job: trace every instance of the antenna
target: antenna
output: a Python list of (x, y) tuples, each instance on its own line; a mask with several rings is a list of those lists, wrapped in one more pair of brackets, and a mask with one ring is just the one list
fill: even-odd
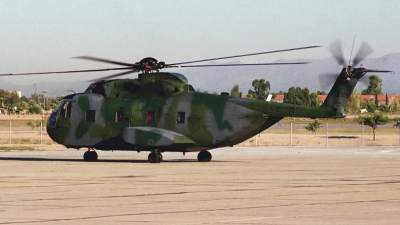
[(355, 41), (356, 35), (354, 35), (352, 49), (351, 48), (351, 53), (348, 65), (350, 66), (352, 55)]

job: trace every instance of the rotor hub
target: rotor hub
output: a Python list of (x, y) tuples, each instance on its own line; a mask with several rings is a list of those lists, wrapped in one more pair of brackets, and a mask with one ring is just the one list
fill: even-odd
[(143, 58), (139, 63), (140, 65), (154, 67), (156, 65), (157, 65), (158, 60), (154, 59), (156, 58), (149, 57), (145, 57), (147, 58)]
[(159, 71), (159, 69), (165, 68), (165, 62), (158, 62), (155, 58), (149, 57), (145, 57), (147, 58), (143, 58), (139, 63), (135, 63), (143, 66), (143, 68), (142, 70), (146, 72)]

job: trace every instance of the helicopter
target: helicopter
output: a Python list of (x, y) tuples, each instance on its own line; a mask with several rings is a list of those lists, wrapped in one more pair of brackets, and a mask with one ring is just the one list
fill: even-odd
[[(372, 70), (344, 65), (344, 57), (337, 53), (333, 53), (335, 58), (343, 67), (334, 84), (322, 106), (314, 107), (233, 97), (224, 92), (219, 95), (196, 92), (183, 74), (159, 71), (168, 68), (223, 66), (245, 66), (305, 64), (307, 62), (293, 63), (277, 63), (192, 65), (195, 63), (249, 56), (315, 48), (319, 46), (304, 47), (223, 57), (168, 64), (151, 57), (147, 57), (136, 63), (128, 63), (89, 56), (81, 56), (75, 58), (123, 66), (115, 68), (27, 73), (11, 74), (0, 74), (0, 76), (88, 72), (123, 70), (123, 72), (95, 79), (83, 93), (76, 93), (64, 96), (47, 120), (47, 132), (52, 140), (69, 148), (85, 148), (89, 149), (83, 154), (84, 161), (96, 161), (98, 156), (95, 150), (112, 151), (116, 150), (133, 151), (149, 151), (148, 159), (149, 163), (160, 163), (163, 159), (162, 152), (198, 152), (197, 159), (201, 162), (208, 162), (212, 160), (212, 156), (209, 150), (235, 145), (242, 142), (267, 129), (285, 117), (324, 118), (342, 118), (346, 116), (344, 108), (348, 99), (358, 80), (362, 78), (367, 72), (391, 72), (380, 70)], [(352, 64), (357, 65), (367, 54), (363, 51), (359, 51)], [(114, 79), (117, 77), (129, 74), (139, 72), (138, 77), (134, 79)]]

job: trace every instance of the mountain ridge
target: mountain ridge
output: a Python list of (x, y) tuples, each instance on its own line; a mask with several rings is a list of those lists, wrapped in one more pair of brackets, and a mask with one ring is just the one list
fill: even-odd
[[(271, 85), (271, 92), (287, 91), (291, 87), (299, 87), (303, 88), (307, 87), (311, 92), (322, 90), (328, 92), (333, 84), (329, 84), (328, 88), (322, 89), (319, 84), (319, 76), (326, 74), (339, 74), (342, 68), (333, 58), (324, 58), (320, 59), (294, 59), (290, 60), (284, 59), (280, 59), (273, 62), (310, 62), (309, 64), (284, 66), (285, 65), (265, 66), (225, 67), (210, 67), (183, 69), (172, 71), (169, 69), (164, 71), (181, 73), (187, 77), (191, 85), (197, 90), (212, 92), (229, 92), (235, 84), (238, 84), (241, 92), (245, 94), (252, 88), (251, 84), (254, 79), (264, 79), (269, 81)], [(394, 71), (392, 73), (380, 74), (369, 73), (366, 75), (378, 75), (382, 80), (382, 88), (384, 93), (393, 94), (400, 94), (400, 89), (397, 87), (400, 82), (400, 52), (398, 53), (390, 53), (377, 58), (369, 58), (362, 61), (363, 67), (370, 69)], [(64, 96), (70, 94), (68, 90), (72, 90), (76, 92), (84, 92), (90, 83), (83, 80), (60, 82), (37, 82), (36, 87), (37, 93), (40, 94), (45, 90), (49, 97)], [(23, 96), (31, 96), (34, 92), (34, 85), (19, 85), (0, 78), (0, 89), (21, 91)], [(358, 92), (366, 88), (366, 84), (357, 84)], [(240, 61), (228, 62), (231, 63), (240, 63)]]

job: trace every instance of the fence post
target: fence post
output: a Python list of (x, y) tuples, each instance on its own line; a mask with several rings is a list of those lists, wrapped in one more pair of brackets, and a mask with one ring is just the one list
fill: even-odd
[(40, 143), (42, 146), (42, 142), (43, 138), (42, 139), (43, 135), (42, 137), (43, 129), (43, 121), (41, 121), (40, 126), (41, 124), (40, 133)]
[(9, 144), (13, 143), (12, 142), (12, 138), (11, 135), (12, 127), (11, 129), (12, 125), (11, 120), (9, 122)]
[(292, 131), (293, 127), (292, 126), (292, 121), (290, 124), (290, 146), (293, 146), (292, 139)]
[(364, 123), (362, 123), (362, 146), (364, 146)]
[(326, 146), (328, 146), (328, 123), (326, 123)]

